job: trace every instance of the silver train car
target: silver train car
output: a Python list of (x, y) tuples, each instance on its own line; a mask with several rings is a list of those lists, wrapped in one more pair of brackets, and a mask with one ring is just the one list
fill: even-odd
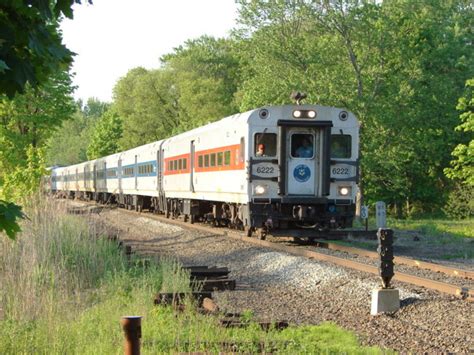
[(254, 231), (261, 237), (272, 230), (298, 227), (322, 229), (351, 227), (354, 216), (359, 174), (359, 123), (354, 114), (343, 109), (306, 104), (301, 105), (269, 106), (234, 115), (178, 135), (98, 159), (70, 166), (52, 168), (49, 183), (51, 192), (59, 196), (96, 201), (102, 203), (116, 203), (128, 209), (148, 210), (171, 217), (183, 217), (191, 222), (202, 220), (246, 230), (250, 236)]

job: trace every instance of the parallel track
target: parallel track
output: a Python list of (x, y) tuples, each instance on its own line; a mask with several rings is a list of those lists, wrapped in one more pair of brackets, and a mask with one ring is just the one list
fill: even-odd
[[(164, 217), (153, 214), (146, 214), (147, 217), (162, 222), (167, 223), (218, 235), (226, 236), (230, 238), (263, 247), (283, 252), (290, 254), (327, 262), (360, 271), (376, 275), (379, 275), (379, 269), (374, 266), (339, 257), (322, 253), (315, 251), (271, 242), (247, 237), (238, 231), (229, 229), (222, 229), (201, 224), (192, 224), (174, 219), (168, 219)], [(474, 301), (474, 291), (468, 288), (432, 280), (397, 271), (392, 279), (395, 280), (437, 291), (443, 293), (456, 296), (470, 301)], [(400, 257), (396, 257), (395, 262), (403, 261), (412, 263), (416, 266), (430, 266), (430, 270), (439, 271), (434, 269), (434, 264), (422, 262)], [(459, 269), (448, 268), (451, 275), (454, 276), (472, 275), (473, 272)], [(139, 214), (138, 212), (121, 209), (119, 210), (123, 212), (135, 215)], [(372, 252), (361, 250), (361, 255), (365, 254), (373, 256)], [(347, 251), (349, 247), (338, 246)], [(441, 269), (448, 270), (441, 265), (437, 265)], [(100, 208), (99, 205), (93, 205)], [(92, 203), (84, 203), (90, 205)]]
[[(409, 258), (399, 256), (395, 256), (393, 261), (397, 264), (401, 264), (413, 267), (430, 270), (431, 271), (444, 273), (450, 276), (472, 279), (474, 279), (474, 271), (459, 269), (433, 263), (421, 261)], [(378, 253), (376, 252), (366, 250), (324, 241), (314, 240), (316, 246), (329, 249), (348, 253), (366, 257), (373, 259), (378, 259), (379, 257)]]

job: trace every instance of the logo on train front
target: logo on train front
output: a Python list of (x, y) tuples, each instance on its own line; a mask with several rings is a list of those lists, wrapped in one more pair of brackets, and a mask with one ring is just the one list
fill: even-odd
[(296, 166), (293, 173), (295, 179), (299, 182), (305, 182), (309, 180), (311, 176), (311, 172), (308, 166), (303, 164), (299, 164), (301, 165)]

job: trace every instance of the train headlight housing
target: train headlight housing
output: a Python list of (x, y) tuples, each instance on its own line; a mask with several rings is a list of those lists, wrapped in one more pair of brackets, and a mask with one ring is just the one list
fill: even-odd
[(339, 186), (338, 189), (338, 194), (341, 196), (349, 196), (351, 194), (352, 190), (350, 186)]
[(267, 191), (267, 186), (265, 185), (257, 185), (254, 187), (254, 191), (255, 195), (262, 195), (266, 193)]

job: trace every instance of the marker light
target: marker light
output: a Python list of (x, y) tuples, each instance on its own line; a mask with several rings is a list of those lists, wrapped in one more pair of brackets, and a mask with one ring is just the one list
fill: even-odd
[(312, 110), (297, 110), (293, 111), (293, 117), (296, 118), (308, 118), (312, 119), (316, 117), (317, 114), (316, 111)]
[(266, 186), (262, 185), (256, 185), (254, 189), (254, 191), (256, 195), (260, 195), (265, 194), (267, 189)]
[(296, 109), (293, 113), (293, 116), (296, 118), (300, 118), (301, 116), (301, 111), (297, 110)]

